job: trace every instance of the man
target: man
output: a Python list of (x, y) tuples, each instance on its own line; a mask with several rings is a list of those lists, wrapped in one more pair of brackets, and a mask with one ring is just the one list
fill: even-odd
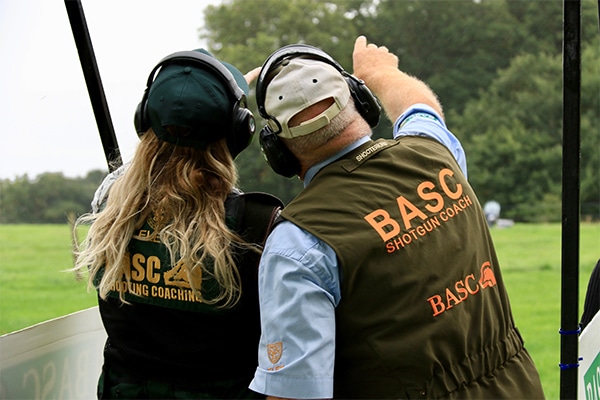
[[(294, 398), (544, 398), (539, 376), (513, 321), (510, 306), (483, 211), (466, 178), (466, 164), (461, 144), (445, 126), (441, 104), (426, 84), (398, 70), (398, 58), (385, 48), (370, 44), (361, 36), (356, 41), (353, 54), (354, 78), (338, 68), (326, 54), (296, 46), (275, 52), (265, 63), (257, 81), (257, 100), (261, 114), (269, 121), (260, 135), (266, 157), (277, 172), (290, 176), (294, 171), (304, 182), (305, 188), (282, 212), (283, 221), (277, 225), (267, 241), (260, 264), (259, 279), (262, 333), (259, 350), (259, 365), (250, 388), (267, 396)], [(358, 77), (376, 94), (393, 124), (393, 140), (370, 140), (371, 128), (363, 116), (373, 117)]]

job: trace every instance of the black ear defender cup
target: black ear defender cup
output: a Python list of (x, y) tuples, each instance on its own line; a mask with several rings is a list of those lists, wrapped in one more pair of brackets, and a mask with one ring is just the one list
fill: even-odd
[(363, 81), (344, 71), (342, 73), (344, 76), (348, 85), (353, 99), (357, 109), (361, 115), (367, 122), (370, 126), (372, 128), (376, 127), (379, 123), (381, 111), (381, 107), (377, 99)]
[(290, 178), (300, 173), (300, 164), (298, 160), (286, 146), (278, 136), (278, 134), (274, 132), (266, 125), (259, 133), (259, 141), (261, 149), (268, 163), (274, 172), (285, 177)]
[(252, 113), (247, 107), (246, 95), (238, 85), (230, 71), (214, 57), (198, 51), (180, 51), (165, 57), (154, 67), (148, 78), (146, 87), (141, 102), (137, 105), (134, 117), (134, 124), (137, 134), (141, 137), (151, 126), (147, 108), (148, 95), (155, 78), (159, 70), (169, 64), (191, 64), (212, 73), (223, 82), (224, 86), (230, 93), (234, 101), (231, 113), (232, 126), (223, 133), (233, 159), (250, 144), (256, 128), (255, 119)]
[[(367, 122), (373, 128), (378, 125), (381, 112), (381, 107), (377, 99), (363, 81), (345, 71), (341, 65), (321, 49), (313, 46), (302, 44), (295, 44), (282, 47), (269, 56), (262, 66), (256, 85), (256, 98), (259, 112), (262, 117), (275, 122), (279, 127), (279, 122), (265, 110), (265, 104), (266, 88), (274, 71), (281, 65), (284, 60), (299, 57), (314, 59), (329, 64), (338, 70), (344, 77), (349, 87), (350, 92), (358, 112)], [(269, 126), (265, 126), (260, 132), (259, 137), (261, 148), (271, 168), (278, 174), (288, 177), (292, 177), (300, 172), (300, 163), (278, 137), (281, 127), (277, 132), (273, 132)]]

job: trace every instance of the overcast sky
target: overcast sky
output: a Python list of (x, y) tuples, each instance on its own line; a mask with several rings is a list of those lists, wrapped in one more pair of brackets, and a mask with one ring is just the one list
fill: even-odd
[[(32, 178), (44, 172), (61, 172), (70, 177), (83, 176), (92, 169), (107, 169), (106, 162), (66, 10), (64, 0), (0, 0), (0, 91), (0, 179), (10, 179), (27, 174)], [(203, 11), (208, 4), (220, 4), (222, 0), (81, 0), (111, 115), (123, 159), (130, 159), (138, 139), (132, 122), (135, 108), (141, 99), (148, 74), (160, 59), (174, 51), (187, 50), (205, 46), (198, 37), (198, 30), (203, 25)]]

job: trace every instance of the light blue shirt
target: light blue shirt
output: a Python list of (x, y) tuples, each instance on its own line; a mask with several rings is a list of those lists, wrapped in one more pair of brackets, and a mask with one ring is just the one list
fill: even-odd
[[(262, 333), (259, 345), (259, 366), (249, 387), (256, 392), (271, 396), (308, 399), (333, 398), (333, 376), (335, 356), (335, 308), (339, 303), (341, 296), (338, 264), (336, 255), (332, 248), (322, 241), (288, 221), (283, 221), (276, 226), (266, 242), (259, 268), (259, 283)], [(442, 119), (428, 105), (418, 104), (409, 108), (394, 124), (394, 138), (402, 136), (423, 136), (437, 139), (452, 152), (463, 172), (467, 176), (465, 153), (459, 141), (447, 128)], [(305, 175), (304, 186), (308, 185), (320, 169), (369, 140), (364, 137), (328, 159), (310, 168)]]

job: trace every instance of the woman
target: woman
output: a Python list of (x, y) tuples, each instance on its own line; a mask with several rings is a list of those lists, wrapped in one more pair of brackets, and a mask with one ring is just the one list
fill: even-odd
[(104, 353), (104, 364), (98, 387), (98, 398), (252, 398), (258, 396), (247, 388), (254, 372), (259, 331), (256, 270), (260, 249), (273, 214), (281, 204), (278, 199), (262, 194), (245, 195), (235, 188), (237, 177), (234, 159), (249, 143), (254, 132), (254, 120), (244, 101), (249, 83), (258, 73), (254, 70), (245, 77), (234, 67), (217, 60), (204, 50), (175, 53), (165, 58), (152, 70), (144, 96), (136, 112), (135, 123), (141, 138), (132, 161), (115, 175), (101, 210), (81, 217), (77, 224), (91, 224), (84, 246), (78, 253), (76, 269), (89, 271), (89, 285), (97, 289), (101, 316), (108, 335)]

